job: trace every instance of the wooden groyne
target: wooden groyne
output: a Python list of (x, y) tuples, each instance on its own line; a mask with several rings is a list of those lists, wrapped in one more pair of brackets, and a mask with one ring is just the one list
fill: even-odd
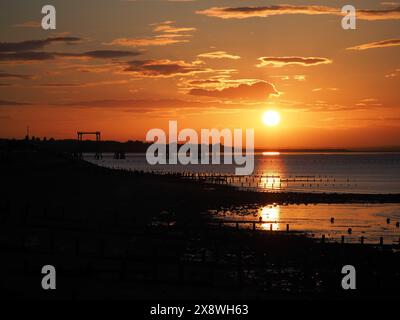
[[(263, 173), (255, 173), (249, 176), (242, 176), (229, 173), (195, 172), (186, 172), (163, 170), (146, 170), (142, 172), (158, 175), (162, 175), (178, 177), (192, 181), (207, 183), (211, 184), (228, 185), (244, 190), (267, 192), (278, 192), (287, 190), (296, 191), (311, 192), (320, 190), (325, 191), (327, 190), (332, 191), (345, 189), (350, 190), (358, 187), (358, 182), (349, 177), (339, 178), (333, 176), (323, 175), (300, 175), (283, 177), (279, 175), (271, 175)], [(138, 170), (121, 166), (111, 166), (112, 169), (137, 172)]]

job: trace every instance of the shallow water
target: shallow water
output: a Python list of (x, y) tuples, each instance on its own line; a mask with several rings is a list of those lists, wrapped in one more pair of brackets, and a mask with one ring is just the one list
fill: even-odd
[[(368, 193), (372, 194), (383, 193), (400, 193), (400, 153), (285, 153), (281, 154), (269, 153), (264, 155), (259, 153), (255, 157), (255, 168), (252, 176), (244, 177), (234, 176), (235, 165), (160, 165), (152, 166), (147, 163), (144, 154), (127, 154), (127, 158), (123, 160), (113, 159), (113, 154), (104, 154), (102, 160), (95, 160), (92, 155), (85, 155), (86, 159), (101, 166), (131, 170), (155, 171), (162, 173), (169, 173), (173, 172), (199, 174), (210, 182), (229, 184), (241, 188), (271, 192), (282, 192), (286, 191), (307, 192)], [(218, 180), (212, 180), (210, 176), (218, 175)]]
[[(151, 166), (147, 164), (144, 154), (128, 154), (125, 160), (114, 160), (112, 154), (104, 154), (102, 160), (94, 160), (93, 156), (86, 155), (86, 159), (101, 166), (130, 170), (154, 171), (162, 173), (196, 173), (209, 182), (229, 184), (241, 188), (262, 191), (282, 192), (287, 191), (307, 192), (370, 193), (400, 193), (400, 153), (320, 153), (316, 154), (292, 153), (288, 154), (256, 155), (254, 176), (238, 177), (233, 175), (234, 165), (177, 165)], [(400, 229), (395, 225), (400, 219), (400, 204), (329, 204), (303, 205), (279, 205), (244, 207), (239, 207), (210, 212), (213, 218), (217, 219), (247, 221), (259, 221), (261, 216), (263, 224), (256, 223), (256, 228), (266, 230), (286, 230), (286, 225), (290, 224), (290, 230), (305, 232), (311, 236), (320, 237), (324, 234), (328, 241), (341, 241), (341, 237), (345, 235), (345, 242), (360, 242), (360, 238), (364, 237), (364, 243), (379, 243), (380, 237), (384, 238), (384, 244), (399, 243)], [(240, 228), (252, 228), (252, 223), (240, 224)], [(211, 179), (217, 174), (221, 175), (216, 181)], [(352, 234), (348, 233), (348, 228), (352, 228)], [(389, 217), (391, 223), (386, 223)], [(334, 218), (333, 224), (330, 218)]]
[[(288, 223), (291, 230), (304, 232), (311, 236), (320, 238), (323, 234), (328, 241), (341, 241), (341, 236), (345, 235), (345, 242), (353, 243), (360, 242), (362, 235), (365, 239), (365, 243), (379, 243), (380, 237), (384, 237), (384, 243), (389, 244), (398, 243), (400, 235), (400, 228), (396, 227), (396, 222), (400, 221), (400, 204), (335, 204), (297, 205), (276, 205), (272, 204), (267, 206), (235, 207), (223, 210), (209, 212), (213, 219), (241, 221), (258, 222), (261, 216), (263, 223), (255, 225), (257, 229), (270, 230), (271, 226), (273, 231), (285, 231)], [(242, 228), (252, 228), (252, 223), (247, 224), (238, 224)], [(348, 233), (348, 228), (352, 228), (352, 234)], [(234, 226), (236, 223), (228, 223), (228, 225)], [(389, 217), (391, 223), (386, 223)], [(331, 224), (331, 218), (335, 219)]]

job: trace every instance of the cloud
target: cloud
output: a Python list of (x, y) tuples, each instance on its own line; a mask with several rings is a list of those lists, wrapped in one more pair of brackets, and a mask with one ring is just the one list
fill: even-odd
[(98, 64), (87, 63), (83, 64), (80, 60), (78, 63), (73, 63), (69, 61), (65, 62), (62, 62), (57, 65), (57, 74), (61, 74), (64, 70), (71, 71), (73, 71), (85, 73), (113, 73), (115, 70), (115, 62), (116, 61), (112, 60), (109, 62)]
[(278, 94), (278, 93), (273, 85), (264, 81), (260, 81), (252, 84), (241, 84), (235, 87), (230, 87), (218, 90), (219, 89), (205, 89), (195, 88), (190, 90), (189, 93), (191, 95), (212, 97), (224, 99), (252, 100), (260, 100), (267, 99), (270, 95), (274, 95)]
[(140, 54), (139, 52), (131, 51), (105, 50), (98, 50), (96, 51), (91, 51), (80, 53), (69, 53), (55, 52), (33, 51), (29, 51), (5, 53), (0, 53), (0, 61), (38, 61), (51, 60), (57, 58), (76, 58), (99, 59), (113, 59), (125, 57), (129, 57), (136, 56)]
[(78, 43), (82, 41), (82, 39), (77, 37), (54, 37), (40, 40), (30, 40), (19, 42), (0, 42), (0, 52), (5, 52), (9, 53), (14, 52), (21, 52), (32, 51), (42, 49), (47, 46), (53, 43), (59, 42), (71, 44)]
[(270, 76), (273, 78), (277, 78), (283, 81), (292, 80), (300, 81), (304, 81), (306, 80), (306, 76), (304, 75), (278, 75), (276, 76)]
[(79, 83), (43, 83), (45, 84), (41, 84), (37, 86), (42, 87), (55, 88), (66, 87), (80, 87), (83, 85)]
[(381, 2), (380, 4), (384, 6), (395, 7), (396, 7), (400, 6), (400, 2)]
[(388, 40), (378, 41), (355, 46), (347, 48), (347, 50), (365, 50), (377, 48), (382, 48), (386, 47), (399, 46), (400, 44), (400, 39), (390, 39)]
[(198, 55), (198, 57), (202, 58), (217, 59), (231, 59), (236, 60), (241, 58), (240, 56), (228, 54), (227, 52), (223, 51), (215, 51), (213, 52), (203, 53)]
[(21, 102), (5, 100), (0, 100), (0, 106), (17, 106), (32, 105), (29, 103)]
[(221, 81), (217, 79), (197, 79), (195, 80), (191, 80), (187, 81), (188, 86), (189, 85), (198, 86), (205, 86), (219, 84), (221, 83)]
[(41, 61), (54, 59), (55, 57), (54, 53), (39, 51), (30, 51), (26, 52), (20, 52), (4, 53), (0, 53), (0, 61)]
[(313, 66), (324, 64), (328, 64), (332, 63), (332, 60), (326, 58), (318, 57), (301, 57), (291, 56), (289, 57), (261, 57), (257, 59), (261, 62), (256, 66), (259, 67), (270, 66), (277, 67), (281, 67), (289, 65)]
[(22, 79), (26, 80), (31, 79), (34, 77), (31, 75), (19, 74), (15, 74), (3, 72), (0, 71), (0, 78), (18, 79)]
[(394, 78), (399, 76), (400, 74), (400, 69), (396, 69), (395, 71), (389, 74), (385, 75), (386, 78)]
[(332, 87), (330, 88), (316, 88), (311, 91), (313, 92), (328, 91), (337, 91), (340, 89)]
[(38, 61), (51, 60), (57, 57), (103, 58), (118, 58), (122, 57), (135, 56), (139, 54), (138, 52), (126, 51), (104, 50), (90, 51), (82, 53), (65, 53), (41, 51), (45, 47), (53, 43), (60, 43), (73, 44), (80, 43), (83, 39), (76, 37), (60, 36), (58, 37), (52, 37), (40, 40), (29, 40), (18, 42), (0, 42), (0, 61)]
[(139, 52), (126, 51), (110, 50), (97, 50), (95, 51), (89, 51), (82, 54), (82, 56), (93, 58), (102, 58), (106, 59), (111, 58), (119, 58), (123, 57), (136, 56), (140, 54)]
[[(342, 9), (324, 6), (313, 6), (277, 5), (271, 6), (263, 6), (259, 7), (255, 6), (241, 7), (213, 7), (208, 9), (197, 11), (196, 13), (212, 17), (216, 17), (224, 19), (243, 19), (257, 17), (268, 17), (278, 15), (294, 14), (315, 15), (327, 15), (325, 14), (342, 16), (341, 10)], [(369, 10), (357, 9), (357, 18), (363, 20), (387, 20), (400, 19), (400, 7), (384, 10)]]
[(208, 16), (221, 18), (226, 19), (242, 19), (254, 17), (267, 17), (275, 15), (290, 14), (333, 14), (341, 11), (337, 9), (321, 6), (304, 6), (282, 5), (277, 5), (273, 6), (268, 6), (258, 7), (254, 6), (250, 7), (214, 7), (196, 12), (196, 13)]
[(181, 75), (192, 75), (198, 73), (206, 72), (210, 72), (213, 70), (202, 67), (196, 62), (188, 63), (181, 61), (172, 61), (167, 59), (165, 60), (139, 60), (131, 61), (124, 63), (125, 68), (124, 69), (125, 72), (129, 72), (139, 76), (146, 77), (171, 77)]
[(115, 39), (108, 43), (103, 44), (110, 45), (114, 45), (135, 47), (144, 46), (162, 46), (179, 43), (185, 43), (190, 41), (186, 39), (192, 35), (188, 32), (196, 31), (196, 28), (190, 27), (177, 27), (173, 26), (174, 21), (164, 21), (164, 22), (152, 24), (153, 28), (153, 32), (156, 33), (154, 36), (141, 38), (121, 38)]
[(175, 22), (173, 21), (166, 21), (166, 22), (154, 24), (151, 24), (155, 26), (153, 30), (154, 32), (169, 33), (175, 33), (173, 34), (184, 33), (189, 32), (196, 31), (196, 28), (192, 27), (175, 27), (171, 25)]
[[(197, 93), (202, 93), (203, 91), (198, 91), (195, 89), (203, 89), (212, 92), (223, 91), (227, 89), (234, 89), (242, 85), (246, 85), (242, 88), (248, 87), (252, 87), (257, 84), (262, 83), (266, 83), (264, 80), (249, 78), (231, 79), (232, 75), (229, 70), (212, 70), (211, 77), (207, 78), (183, 78), (179, 79), (178, 86), (180, 89), (179, 91), (184, 94)], [(204, 92), (208, 95), (210, 93)]]
[(382, 104), (377, 99), (373, 98), (366, 98), (361, 100), (357, 103), (355, 105), (360, 107), (373, 106), (382, 106)]
[(94, 51), (89, 51), (81, 53), (55, 53), (55, 55), (66, 57), (88, 58), (99, 59), (113, 59), (127, 57), (136, 56), (142, 54), (139, 52), (133, 51), (111, 50), (96, 50)]
[(182, 39), (174, 37), (154, 37), (152, 38), (119, 38), (114, 40), (109, 43), (105, 43), (105, 44), (110, 45), (114, 45), (134, 47), (145, 46), (163, 46), (172, 44), (189, 42), (190, 41), (186, 39)]

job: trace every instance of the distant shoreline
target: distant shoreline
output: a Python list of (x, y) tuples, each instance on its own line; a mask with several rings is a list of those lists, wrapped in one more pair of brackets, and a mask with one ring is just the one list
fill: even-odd
[[(139, 153), (145, 153), (151, 144), (146, 142), (136, 140), (136, 141), (128, 140), (130, 141), (123, 142), (108, 140), (102, 140), (97, 145), (96, 141), (90, 140), (86, 140), (79, 142), (75, 139), (62, 139), (58, 140), (51, 138), (38, 138), (33, 136), (25, 139), (10, 139), (0, 138), (0, 149), (5, 148), (13, 148), (30, 147), (44, 148), (48, 150), (60, 152), (75, 152), (79, 149), (86, 153), (96, 152), (100, 147), (100, 151), (105, 153), (112, 152)], [(261, 154), (264, 152), (293, 153), (359, 153), (372, 152), (370, 153), (400, 152), (400, 146), (389, 146), (385, 147), (346, 148), (262, 148), (258, 147), (253, 151), (257, 154)], [(223, 153), (223, 145), (221, 145), (221, 153)]]

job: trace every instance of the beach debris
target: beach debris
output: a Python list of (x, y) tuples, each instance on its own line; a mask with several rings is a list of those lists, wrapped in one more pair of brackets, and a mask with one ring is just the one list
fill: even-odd
[(348, 228), (348, 234), (352, 234), (352, 228)]
[(400, 227), (400, 223), (398, 222), (396, 222), (396, 227), (399, 228)]
[(392, 219), (388, 218), (386, 220), (387, 224), (390, 224), (391, 220)]
[(331, 217), (330, 220), (331, 223), (333, 224), (335, 220), (335, 218), (333, 217)]

